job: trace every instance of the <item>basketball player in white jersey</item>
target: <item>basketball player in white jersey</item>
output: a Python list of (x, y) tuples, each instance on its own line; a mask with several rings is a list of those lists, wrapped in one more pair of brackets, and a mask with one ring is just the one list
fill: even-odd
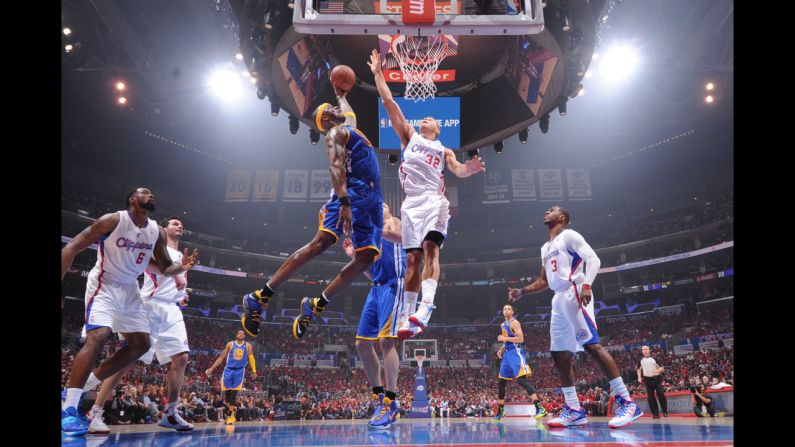
[[(149, 317), (151, 348), (139, 359), (149, 366), (156, 354), (160, 365), (171, 363), (167, 378), (168, 386), (168, 403), (163, 416), (157, 423), (161, 426), (182, 431), (189, 431), (193, 429), (193, 425), (184, 420), (177, 411), (180, 390), (184, 381), (185, 369), (189, 359), (189, 349), (186, 328), (180, 306), (187, 306), (188, 296), (184, 290), (187, 284), (187, 272), (174, 277), (165, 276), (154, 261), (150, 263), (144, 274), (144, 283), (140, 295)], [(103, 382), (91, 412), (90, 434), (106, 434), (110, 432), (102, 417), (103, 407), (124, 375), (134, 365), (134, 361), (114, 374)], [(181, 263), (183, 255), (179, 250), (179, 243), (184, 231), (181, 221), (176, 217), (171, 217), (160, 223), (167, 233), (167, 249), (172, 259)], [(92, 390), (99, 382), (92, 373), (84, 387), (85, 391)]]
[(574, 384), (573, 353), (585, 350), (595, 359), (606, 376), (614, 393), (617, 406), (616, 415), (609, 422), (610, 429), (628, 426), (643, 415), (629, 394), (613, 358), (609, 352), (601, 346), (595, 322), (591, 287), (600, 267), (600, 261), (595, 252), (578, 232), (565, 228), (570, 222), (570, 213), (557, 205), (545, 211), (544, 223), (549, 229), (550, 240), (541, 247), (542, 266), (539, 278), (529, 285), (521, 289), (509, 289), (509, 301), (515, 301), (526, 295), (543, 291), (550, 287), (554, 292), (550, 321), (550, 349), (561, 384), (566, 403), (560, 415), (547, 424), (552, 427), (561, 427), (588, 424), (587, 411), (580, 406)]
[(92, 371), (98, 380), (104, 380), (134, 361), (150, 349), (149, 320), (141, 299), (137, 280), (153, 258), (162, 272), (169, 276), (177, 275), (192, 268), (198, 256), (196, 249), (190, 257), (186, 249), (181, 264), (173, 262), (166, 247), (166, 231), (148, 216), (155, 210), (155, 197), (147, 188), (138, 188), (129, 192), (125, 200), (126, 210), (103, 215), (63, 247), (61, 255), (62, 263), (62, 279), (73, 262), (76, 255), (94, 243), (98, 243), (97, 262), (88, 275), (86, 290), (86, 341), (75, 358), (67, 385), (67, 391), (62, 413), (62, 430), (68, 435), (82, 435), (88, 431), (88, 421), (77, 413), (77, 406), (85, 384), (95, 362), (109, 335), (113, 332), (122, 333), (127, 344)]
[[(399, 177), (406, 196), (401, 207), (402, 237), (403, 245), (407, 252), (407, 263), (404, 298), (407, 308), (413, 310), (421, 287), (422, 291), (422, 301), (417, 311), (410, 315), (406, 324), (398, 330), (398, 336), (402, 339), (409, 338), (424, 330), (435, 307), (433, 303), (440, 273), (439, 258), (440, 249), (446, 237), (449, 218), (449, 203), (445, 196), (444, 173), (446, 168), (458, 177), (465, 178), (485, 170), (485, 165), (479, 156), (462, 163), (458, 162), (453, 151), (444, 147), (438, 139), (441, 129), (438, 120), (428, 116), (421, 121), (418, 132), (406, 119), (398, 105), (394, 100), (383, 76), (379, 52), (373, 50), (368, 63), (374, 75), (376, 85), (393, 127), (403, 146)], [(424, 260), (424, 266), (420, 274), (420, 265)]]

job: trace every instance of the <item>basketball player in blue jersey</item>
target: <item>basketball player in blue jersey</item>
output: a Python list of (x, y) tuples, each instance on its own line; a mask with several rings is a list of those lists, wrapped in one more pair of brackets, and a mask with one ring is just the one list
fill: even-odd
[(293, 336), (298, 339), (303, 336), (313, 318), (322, 312), (331, 299), (351, 283), (354, 278), (369, 269), (380, 250), (383, 222), (379, 167), (374, 148), (366, 136), (356, 128), (356, 117), (345, 97), (346, 92), (337, 91), (338, 107), (325, 103), (317, 107), (313, 114), (313, 119), (320, 131), (327, 133), (325, 138), (333, 187), (329, 199), (319, 212), (319, 228), (313, 239), (306, 245), (290, 255), (287, 259), (262, 288), (244, 296), (243, 303), (245, 312), (241, 323), (248, 334), (255, 336), (259, 333), (260, 318), (276, 289), (307, 263), (335, 243), (341, 236), (351, 234), (355, 252), (355, 258), (346, 265), (325, 289), (319, 297), (302, 299), (301, 312), (293, 324)]
[(503, 308), (503, 313), (505, 320), (501, 325), (501, 333), (497, 340), (504, 343), (497, 354), (502, 360), (499, 374), (498, 395), (498, 412), (493, 420), (498, 421), (504, 417), (504, 398), (508, 381), (515, 379), (520, 386), (527, 391), (531, 402), (536, 408), (535, 419), (543, 418), (547, 413), (541, 404), (534, 388), (526, 378), (532, 374), (524, 353), (524, 338), (519, 321), (514, 318), (515, 311), (512, 305), (506, 304)]
[[(374, 263), (370, 271), (365, 273), (374, 283), (363, 307), (356, 338), (356, 348), (362, 361), (373, 392), (372, 404), (376, 407), (368, 426), (375, 428), (386, 429), (396, 422), (399, 412), (399, 404), (396, 398), (399, 360), (395, 344), (400, 320), (408, 318), (407, 310), (403, 306), (403, 279), (405, 274), (406, 260), (405, 252), (401, 245), (401, 236), (400, 219), (392, 216), (388, 205), (383, 203), (384, 226), (382, 234), (381, 255)], [(376, 340), (380, 346), (384, 361), (386, 388), (382, 386), (379, 360), (375, 350)], [(343, 244), (344, 251), (352, 259), (355, 255), (354, 246), (350, 239), (346, 239)]]
[(550, 349), (566, 404), (558, 417), (547, 422), (550, 427), (562, 427), (588, 424), (587, 411), (580, 406), (574, 384), (573, 353), (585, 351), (594, 358), (607, 378), (614, 393), (617, 406), (616, 415), (608, 423), (609, 428), (618, 428), (628, 426), (642, 416), (643, 412), (631, 398), (612, 356), (600, 343), (595, 320), (593, 297), (591, 287), (601, 265), (599, 258), (580, 233), (567, 228), (571, 220), (569, 212), (559, 206), (553, 206), (544, 213), (544, 224), (549, 228), (549, 240), (541, 247), (541, 258), (542, 264), (539, 277), (532, 283), (520, 289), (508, 288), (509, 301), (515, 301), (525, 296), (543, 291), (550, 287), (555, 293), (551, 305), (550, 328)]
[(209, 377), (215, 368), (220, 365), (226, 358), (226, 365), (222, 375), (221, 388), (225, 395), (225, 399), (230, 410), (230, 416), (226, 418), (226, 425), (233, 425), (235, 421), (236, 405), (237, 392), (242, 388), (246, 364), (248, 363), (252, 371), (251, 381), (256, 380), (256, 364), (251, 344), (245, 341), (245, 334), (243, 330), (239, 330), (234, 341), (228, 342), (224, 350), (210, 368), (206, 369), (206, 373)]
[(167, 235), (165, 230), (148, 216), (155, 210), (156, 199), (148, 188), (138, 188), (129, 192), (125, 200), (125, 210), (106, 214), (97, 219), (61, 249), (62, 280), (77, 255), (94, 243), (98, 244), (97, 262), (88, 275), (85, 294), (86, 305), (85, 342), (73, 362), (62, 410), (62, 430), (67, 436), (82, 435), (88, 432), (88, 420), (77, 413), (77, 407), (84, 387), (98, 356), (111, 333), (118, 332), (124, 336), (127, 344), (93, 370), (93, 375), (101, 381), (116, 373), (148, 351), (150, 347), (150, 327), (148, 315), (144, 308), (137, 279), (144, 272), (151, 258), (165, 275), (176, 276), (192, 268), (198, 256), (196, 249), (191, 256), (186, 248), (181, 263), (173, 262), (167, 249)]

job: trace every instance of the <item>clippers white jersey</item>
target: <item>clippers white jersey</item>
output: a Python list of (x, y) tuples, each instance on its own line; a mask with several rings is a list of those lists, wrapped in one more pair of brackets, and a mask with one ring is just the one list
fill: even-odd
[[(174, 277), (164, 275), (156, 265), (149, 265), (146, 269), (144, 277), (144, 284), (141, 290), (141, 298), (145, 301), (155, 300), (172, 304), (181, 300), (185, 294), (184, 290), (177, 290), (176, 281)], [(170, 256), (173, 261), (181, 264), (183, 255), (179, 250), (167, 247)], [(187, 280), (187, 272), (179, 274)]]
[(578, 237), (582, 240), (582, 236), (574, 230), (565, 229), (552, 240), (544, 244), (541, 249), (542, 264), (545, 269), (547, 281), (550, 289), (556, 292), (561, 292), (571, 288), (573, 284), (577, 285), (581, 284), (585, 276), (584, 268), (582, 260), (578, 254), (571, 248), (573, 245), (569, 239)]
[(422, 195), (427, 193), (444, 194), (445, 189), (443, 172), (445, 167), (444, 147), (439, 140), (429, 140), (422, 136), (419, 132), (415, 132), (402, 152), (402, 161), (399, 171), (399, 176), (403, 190), (408, 195)]
[(158, 224), (153, 220), (148, 218), (146, 225), (142, 228), (137, 227), (130, 216), (128, 211), (118, 211), (119, 221), (116, 227), (107, 237), (103, 237), (99, 240), (98, 247), (97, 261), (91, 273), (95, 273), (100, 281), (105, 280), (122, 284), (137, 283), (137, 279), (146, 269), (153, 254), (153, 250), (159, 236)]

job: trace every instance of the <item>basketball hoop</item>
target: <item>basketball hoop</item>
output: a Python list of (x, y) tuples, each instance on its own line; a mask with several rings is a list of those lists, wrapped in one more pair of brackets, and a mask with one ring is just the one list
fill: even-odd
[(413, 100), (414, 102), (423, 101), (435, 95), (437, 89), (433, 81), (433, 77), (441, 62), (448, 54), (448, 38), (444, 35), (433, 35), (425, 37), (420, 37), (401, 35), (393, 35), (391, 45), (392, 53), (405, 77), (406, 85), (405, 98)]
[(418, 365), (418, 370), (421, 371), (422, 369), (423, 362), (425, 358), (425, 355), (423, 354), (416, 354), (415, 357), (416, 360)]

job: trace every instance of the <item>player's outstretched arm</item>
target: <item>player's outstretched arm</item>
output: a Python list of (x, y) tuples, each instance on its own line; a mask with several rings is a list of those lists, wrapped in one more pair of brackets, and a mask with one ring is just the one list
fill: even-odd
[(94, 243), (98, 242), (101, 237), (112, 232), (118, 224), (119, 220), (119, 213), (110, 213), (102, 216), (96, 220), (64, 246), (61, 253), (62, 269), (61, 279), (63, 280), (65, 274), (71, 266), (76, 255), (84, 250)]
[(345, 117), (345, 121), (342, 125), (349, 125), (353, 127), (357, 127), (357, 121), (356, 116), (352, 108), (348, 102), (345, 95), (348, 93), (346, 92), (338, 92), (335, 87), (335, 91), (337, 95), (337, 101)]
[(373, 72), (377, 89), (390, 119), (392, 126), (399, 138), (403, 147), (407, 145), (409, 141), (416, 131), (407, 121), (400, 108), (394, 100), (392, 95), (386, 83), (381, 67), (380, 54), (373, 48), (368, 64)]
[(182, 263), (176, 263), (171, 259), (167, 249), (167, 234), (163, 227), (158, 226), (159, 232), (159, 237), (155, 245), (154, 250), (153, 258), (158, 267), (166, 276), (175, 276), (191, 269), (195, 264), (198, 258), (198, 252), (196, 248), (190, 256), (188, 253), (188, 248), (184, 248)]
[(452, 150), (445, 148), (445, 166), (455, 175), (460, 178), (465, 178), (477, 173), (485, 171), (485, 164), (479, 155), (463, 163), (458, 162), (455, 154)]
[(524, 296), (540, 292), (545, 290), (548, 288), (548, 284), (544, 268), (542, 265), (539, 276), (533, 283), (520, 289), (513, 289), (509, 288), (509, 301), (512, 302), (516, 301)]
[(204, 372), (209, 376), (215, 368), (219, 366), (224, 360), (228, 354), (232, 346), (232, 342), (228, 342), (224, 349), (215, 362)]

